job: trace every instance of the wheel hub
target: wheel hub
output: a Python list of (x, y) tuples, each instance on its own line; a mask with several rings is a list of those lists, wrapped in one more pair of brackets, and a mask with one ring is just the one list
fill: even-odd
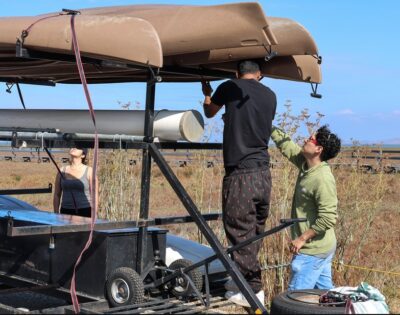
[(122, 304), (124, 303), (129, 299), (130, 295), (130, 291), (128, 283), (123, 279), (122, 278), (118, 278), (113, 281), (111, 288), (111, 293), (112, 297), (116, 303)]

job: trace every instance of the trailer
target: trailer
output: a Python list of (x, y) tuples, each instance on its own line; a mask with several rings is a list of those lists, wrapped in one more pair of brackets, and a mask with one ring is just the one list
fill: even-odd
[[(13, 147), (30, 146), (43, 149), (77, 146), (97, 149), (106, 148), (129, 148), (142, 150), (142, 172), (140, 213), (138, 221), (111, 222), (49, 213), (27, 207), (11, 209), (11, 204), (19, 201), (4, 196), (0, 217), (1, 250), (0, 275), (5, 287), (0, 295), (31, 291), (49, 294), (66, 301), (67, 305), (43, 307), (32, 312), (68, 313), (77, 310), (76, 305), (71, 306), (67, 293), (70, 286), (77, 288), (81, 313), (191, 313), (208, 311), (227, 302), (221, 297), (221, 286), (229, 274), (256, 313), (267, 313), (267, 309), (258, 299), (228, 254), (294, 224), (300, 220), (282, 219), (281, 224), (231, 248), (224, 248), (206, 221), (220, 218), (220, 213), (203, 216), (162, 155), (159, 149), (221, 149), (221, 144), (197, 143), (183, 134), (180, 123), (177, 130), (167, 130), (172, 139), (156, 132), (156, 117), (155, 104), (156, 86), (162, 82), (193, 82), (234, 78), (237, 60), (251, 58), (259, 61), (263, 76), (309, 83), (312, 89), (311, 96), (319, 98), (317, 87), (321, 81), (320, 64), (322, 59), (310, 34), (298, 23), (284, 18), (266, 18), (258, 3), (239, 3), (216, 6), (165, 6), (149, 5), (102, 8), (82, 10), (66, 10), (36, 17), (10, 18), (0, 20), (0, 81), (6, 82), (9, 91), (16, 85), (24, 109), (21, 114), (26, 114), (20, 84), (39, 84), (53, 86), (57, 84), (82, 84), (88, 101), (87, 124), (93, 124), (96, 132), (91, 134), (84, 130), (63, 131), (71, 122), (62, 122), (57, 126), (35, 125), (10, 125), (10, 119), (1, 120), (0, 140), (10, 141)], [(111, 131), (97, 125), (87, 83), (146, 82), (146, 106), (143, 116), (143, 126), (140, 134), (120, 134), (118, 123), (113, 123)], [(158, 166), (188, 212), (189, 216), (158, 218), (149, 218), (149, 201), (152, 161)], [(166, 229), (153, 228), (160, 225), (194, 222), (209, 244), (210, 248), (171, 236)], [(93, 238), (78, 267), (76, 277), (71, 279), (72, 269), (88, 236)], [(191, 260), (185, 249), (196, 246), (201, 253)], [(18, 307), (0, 306), (3, 311), (19, 312)], [(178, 253), (182, 258), (167, 263), (172, 253)], [(194, 114), (196, 127), (201, 126), (201, 119)], [(19, 192), (7, 190), (7, 194)]]

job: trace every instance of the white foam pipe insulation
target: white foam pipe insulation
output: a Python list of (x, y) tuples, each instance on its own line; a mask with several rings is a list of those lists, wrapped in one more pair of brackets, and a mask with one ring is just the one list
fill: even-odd
[[(24, 128), (38, 130), (55, 129), (61, 133), (85, 133), (89, 134), (94, 133), (94, 129), (91, 117), (88, 110), (70, 110), (36, 109), (29, 110), (9, 109), (0, 109), (0, 128), (5, 129)], [(175, 110), (162, 110), (154, 112), (154, 137), (156, 137), (161, 141), (182, 141), (195, 142), (200, 140), (204, 130), (204, 121), (202, 116), (198, 111), (194, 110), (179, 111)], [(145, 111), (141, 110), (96, 110), (95, 113), (97, 129), (99, 134), (144, 136)]]

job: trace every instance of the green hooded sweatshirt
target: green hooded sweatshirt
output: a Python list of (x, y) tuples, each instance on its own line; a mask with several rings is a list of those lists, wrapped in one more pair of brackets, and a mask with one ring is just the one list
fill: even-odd
[(291, 229), (292, 239), (299, 237), (310, 228), (315, 231), (316, 236), (310, 240), (300, 249), (300, 253), (315, 256), (323, 256), (333, 251), (336, 246), (336, 238), (334, 228), (337, 218), (337, 207), (338, 203), (336, 185), (335, 180), (328, 163), (322, 162), (316, 166), (308, 169), (306, 161), (302, 153), (301, 147), (292, 141), (290, 137), (281, 130), (273, 126), (271, 138), (284, 156), (288, 158), (299, 170), (294, 193), (292, 204), (291, 214), (292, 218), (306, 218), (308, 221), (295, 224)]

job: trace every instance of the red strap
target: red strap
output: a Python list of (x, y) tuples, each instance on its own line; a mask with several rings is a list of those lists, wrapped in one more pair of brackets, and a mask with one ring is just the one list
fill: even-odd
[(24, 41), (24, 39), (28, 36), (31, 29), (34, 25), (44, 20), (48, 19), (62, 15), (60, 12), (59, 14), (50, 16), (47, 16), (39, 19), (34, 22), (27, 28), (23, 30), (21, 36), (21, 40)]
[(345, 310), (345, 314), (355, 314), (355, 310), (353, 305), (352, 300), (349, 296), (346, 301)]
[[(94, 127), (95, 137), (92, 180), (91, 187), (91, 226), (90, 233), (86, 244), (79, 256), (74, 266), (70, 290), (71, 297), (75, 314), (80, 312), (79, 302), (76, 293), (76, 269), (81, 261), (83, 255), (90, 245), (93, 237), (94, 226), (97, 216), (97, 198), (96, 194), (98, 161), (98, 131), (97, 131), (95, 115), (92, 104), (88, 88), (80, 53), (79, 45), (77, 40), (74, 21), (75, 21), (75, 14), (72, 14), (70, 23), (72, 34), (72, 42), (80, 78), (85, 94), (87, 102), (89, 106), (90, 113)], [(39, 19), (31, 24), (30, 26), (23, 31), (21, 36), (22, 42), (28, 36), (30, 31), (34, 25), (44, 20), (62, 15), (61, 13), (57, 15), (49, 16)]]
[(93, 236), (94, 226), (96, 220), (97, 214), (97, 199), (96, 192), (97, 180), (98, 158), (98, 133), (96, 125), (95, 113), (93, 108), (91, 99), (87, 84), (85, 73), (81, 58), (79, 46), (75, 30), (75, 15), (71, 15), (71, 20), (72, 42), (75, 55), (80, 78), (85, 94), (93, 124), (95, 133), (94, 155), (93, 162), (93, 169), (91, 191), (91, 227), (89, 236), (86, 244), (84, 248), (78, 258), (75, 264), (71, 281), (70, 293), (75, 313), (79, 313), (80, 311), (79, 302), (76, 293), (76, 269), (81, 261), (83, 255), (88, 248), (91, 244)]

